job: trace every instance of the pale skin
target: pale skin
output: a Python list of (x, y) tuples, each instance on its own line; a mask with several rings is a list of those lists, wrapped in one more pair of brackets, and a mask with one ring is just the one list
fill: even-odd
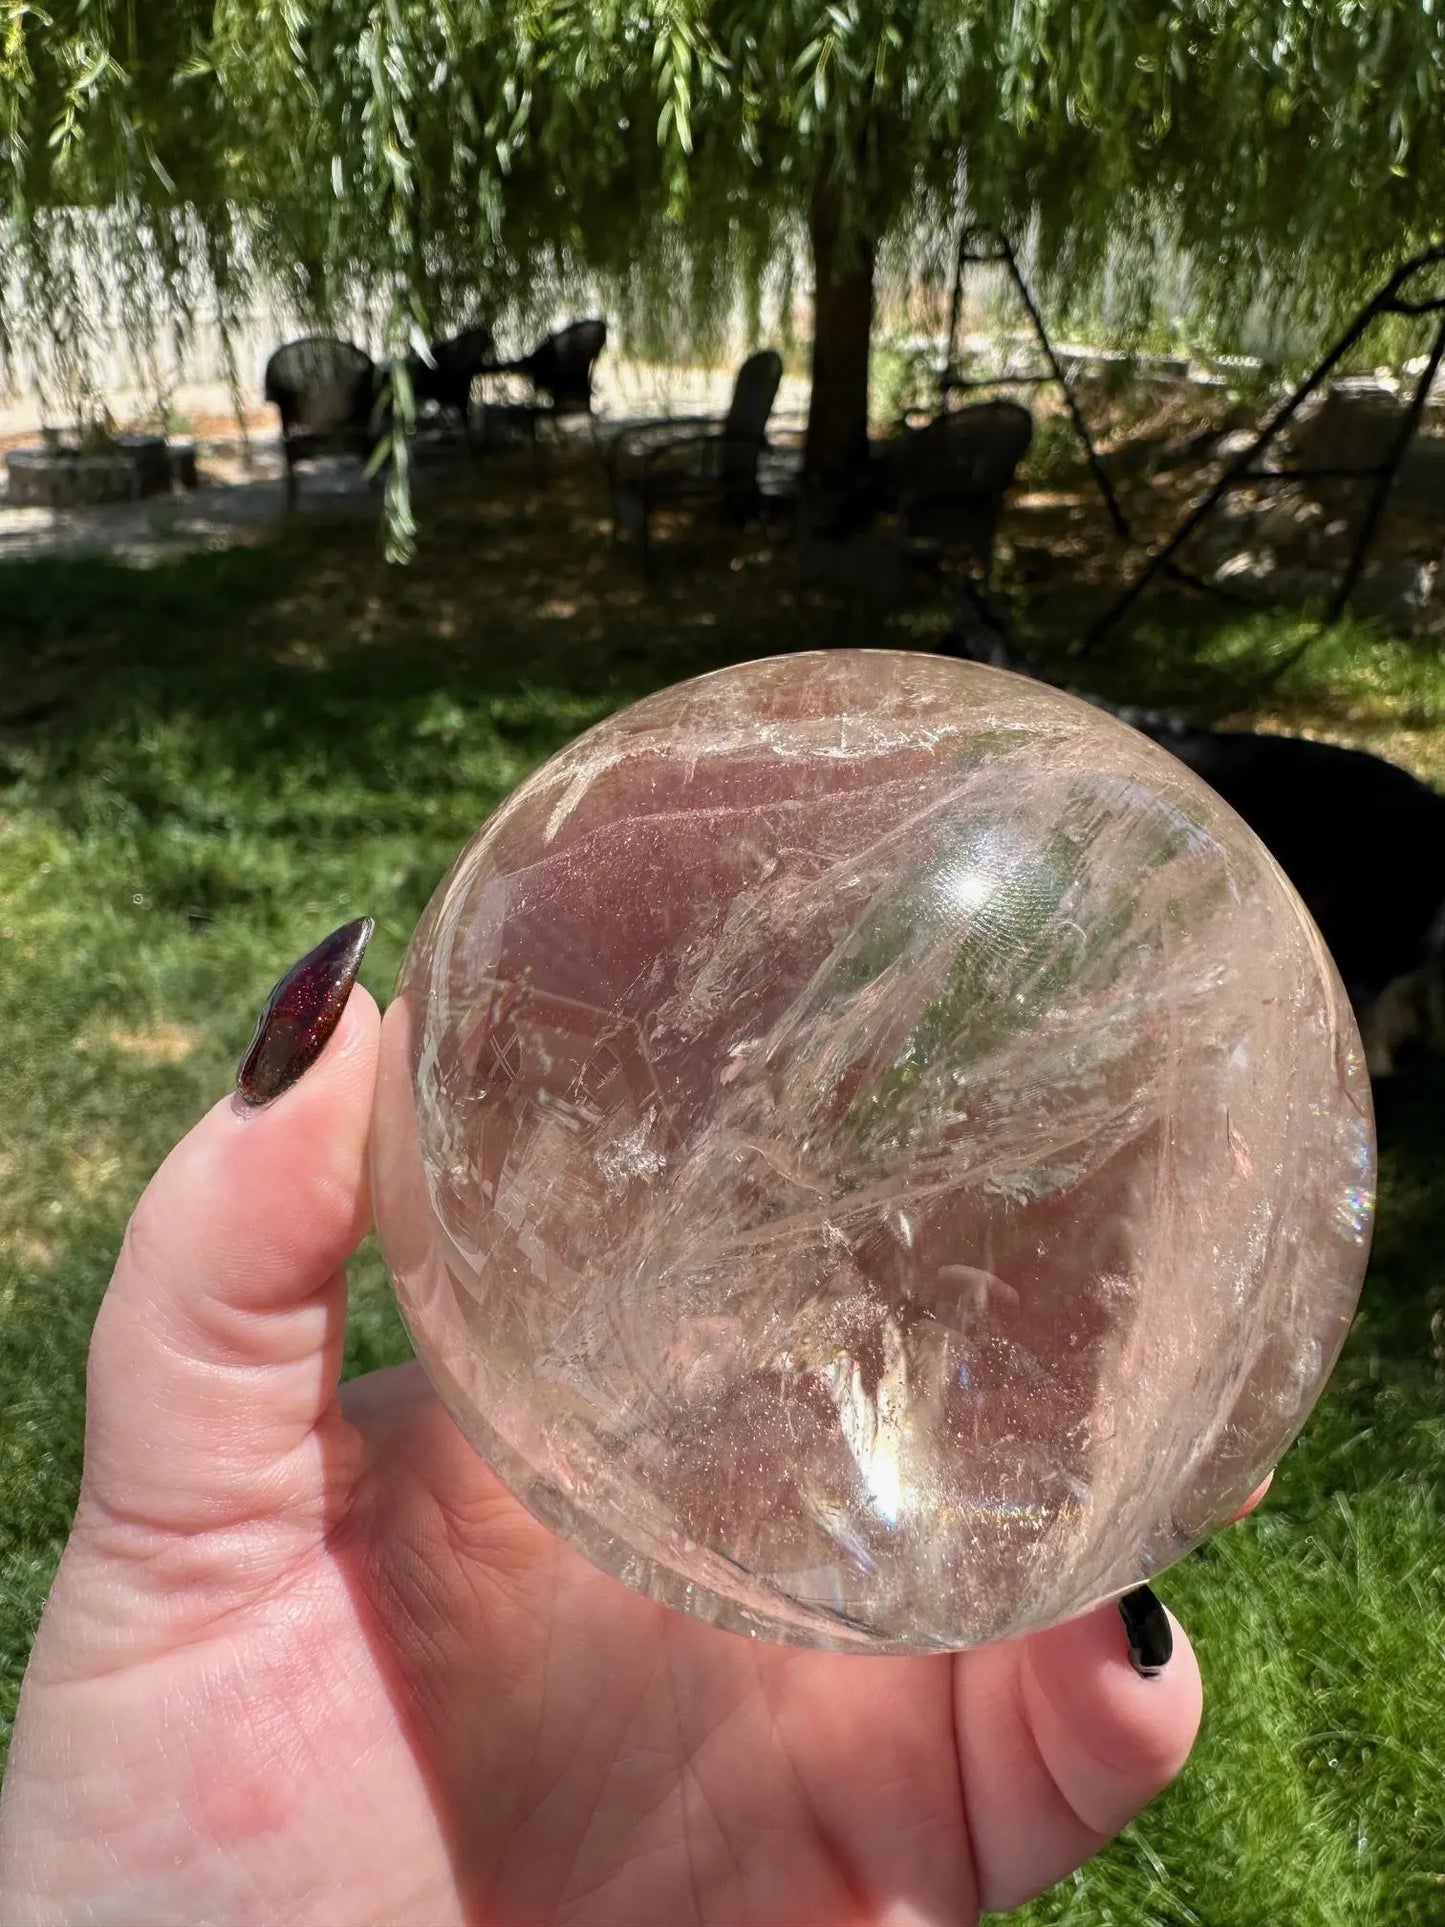
[(414, 1365), (339, 1386), (347, 1259), (370, 1221), (363, 1156), (378, 1040), (375, 1004), (359, 989), (320, 1061), (284, 1097), (250, 1114), (225, 1099), (173, 1151), (138, 1207), (93, 1333), (83, 1493), (27, 1673), (0, 1816), (0, 1921), (139, 1927), (290, 1923), (502, 1927), (956, 1927), (1034, 1896), (1089, 1859), (1181, 1769), (1201, 1718), (1199, 1669), (1183, 1635), (1159, 1678), (1136, 1676), (1114, 1606), (1033, 1638), (952, 1658), (868, 1659), (784, 1650), (714, 1630), (634, 1596), (548, 1535), (474, 1458)]

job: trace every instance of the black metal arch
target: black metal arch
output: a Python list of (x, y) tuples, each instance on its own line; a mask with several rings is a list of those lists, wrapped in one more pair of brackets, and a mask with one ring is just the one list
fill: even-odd
[[(991, 387), (1058, 386), (1119, 540), (1131, 543), (1134, 534), (1079, 405), (1074, 389), (1055, 351), (1038, 306), (1008, 237), (987, 229), (966, 225), (960, 233), (951, 298), (943, 393)], [(1049, 369), (1047, 374), (966, 378), (954, 374), (965, 273), (970, 265), (1004, 265), (1033, 327)]]
[[(1090, 632), (1079, 653), (1085, 654), (1113, 629), (1151, 583), (1164, 573), (1185, 576), (1174, 560), (1182, 548), (1227, 496), (1242, 488), (1267, 488), (1298, 481), (1350, 479), (1375, 483), (1351, 556), (1330, 610), (1331, 620), (1341, 617), (1359, 583), (1404, 457), (1418, 430), (1435, 378), (1445, 360), (1445, 293), (1412, 299), (1405, 291), (1414, 277), (1445, 263), (1445, 245), (1435, 245), (1407, 260), (1359, 311), (1344, 332), (1160, 549), (1151, 555), (1140, 572)], [(1256, 465), (1312, 394), (1316, 392), (1375, 322), (1388, 314), (1412, 318), (1441, 317), (1433, 343), (1394, 442), (1382, 462), (1358, 467), (1299, 469), (1262, 469)]]

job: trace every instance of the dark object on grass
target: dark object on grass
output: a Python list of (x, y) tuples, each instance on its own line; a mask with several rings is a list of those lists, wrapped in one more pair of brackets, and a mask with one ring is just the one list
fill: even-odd
[(1165, 718), (1123, 715), (1208, 782), (1255, 830), (1302, 896), (1339, 968), (1359, 1019), (1372, 1075), (1389, 1075), (1406, 1045), (1418, 1040), (1445, 1046), (1445, 974), (1441, 974), (1445, 915), (1445, 799), (1403, 769), (1367, 752), (1290, 736), (1207, 730)]
[(264, 399), (278, 409), (281, 418), (287, 507), (296, 505), (296, 464), (326, 454), (351, 454), (364, 462), (369, 460), (376, 438), (373, 422), (377, 395), (377, 372), (368, 354), (340, 338), (317, 336), (300, 339), (277, 350), (265, 367)]
[(608, 461), (614, 537), (623, 527), (640, 536), (644, 566), (649, 556), (651, 515), (657, 507), (696, 501), (716, 501), (739, 526), (755, 513), (759, 502), (758, 464), (766, 442), (766, 430), (782, 377), (782, 359), (775, 351), (763, 350), (747, 358), (738, 371), (729, 408), (725, 417), (678, 418), (643, 424), (623, 432), (610, 447)]
[[(1445, 1051), (1445, 798), (1399, 767), (1371, 753), (1291, 736), (1200, 728), (1160, 713), (1120, 705), (1074, 690), (1159, 743), (1195, 771), (1250, 825), (1296, 887), (1333, 955), (1358, 1017), (1372, 1076), (1388, 1077), (1412, 1044)], [(1007, 642), (1001, 624), (977, 597), (964, 593), (946, 650), (1044, 680)]]

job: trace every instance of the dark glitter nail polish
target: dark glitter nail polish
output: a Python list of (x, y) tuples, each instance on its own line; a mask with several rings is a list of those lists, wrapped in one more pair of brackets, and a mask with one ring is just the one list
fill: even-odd
[(237, 1092), (247, 1106), (260, 1106), (283, 1094), (315, 1063), (339, 1022), (375, 927), (372, 918), (362, 918), (342, 926), (294, 965), (275, 986), (258, 1021), (253, 1040), (238, 1070)]
[(1118, 1604), (1128, 1638), (1128, 1655), (1132, 1666), (1142, 1677), (1151, 1678), (1160, 1673), (1172, 1657), (1173, 1649), (1172, 1627), (1162, 1604), (1148, 1585), (1141, 1585), (1120, 1598)]

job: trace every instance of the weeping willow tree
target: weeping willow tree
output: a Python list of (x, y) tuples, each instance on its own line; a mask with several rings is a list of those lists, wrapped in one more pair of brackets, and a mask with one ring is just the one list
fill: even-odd
[(1122, 259), (1146, 301), (1156, 261), (1186, 259), (1201, 299), (1236, 314), (1263, 289), (1323, 332), (1353, 295), (1445, 223), (1445, 5), (1439, 0), (695, 0), (47, 0), (0, 0), (0, 348), (84, 359), (86, 322), (101, 283), (137, 346), (186, 327), (203, 302), (225, 319), (262, 286), (319, 320), (359, 304), (379, 316), (392, 352), (476, 313), (519, 313), (575, 288), (599, 289), (632, 328), (677, 344), (771, 287), (812, 286), (814, 328), (808, 464), (821, 473), (845, 471), (865, 453), (869, 347), (879, 291), (922, 264), (942, 274), (960, 219), (1030, 234), (1056, 309), (1081, 300)]

